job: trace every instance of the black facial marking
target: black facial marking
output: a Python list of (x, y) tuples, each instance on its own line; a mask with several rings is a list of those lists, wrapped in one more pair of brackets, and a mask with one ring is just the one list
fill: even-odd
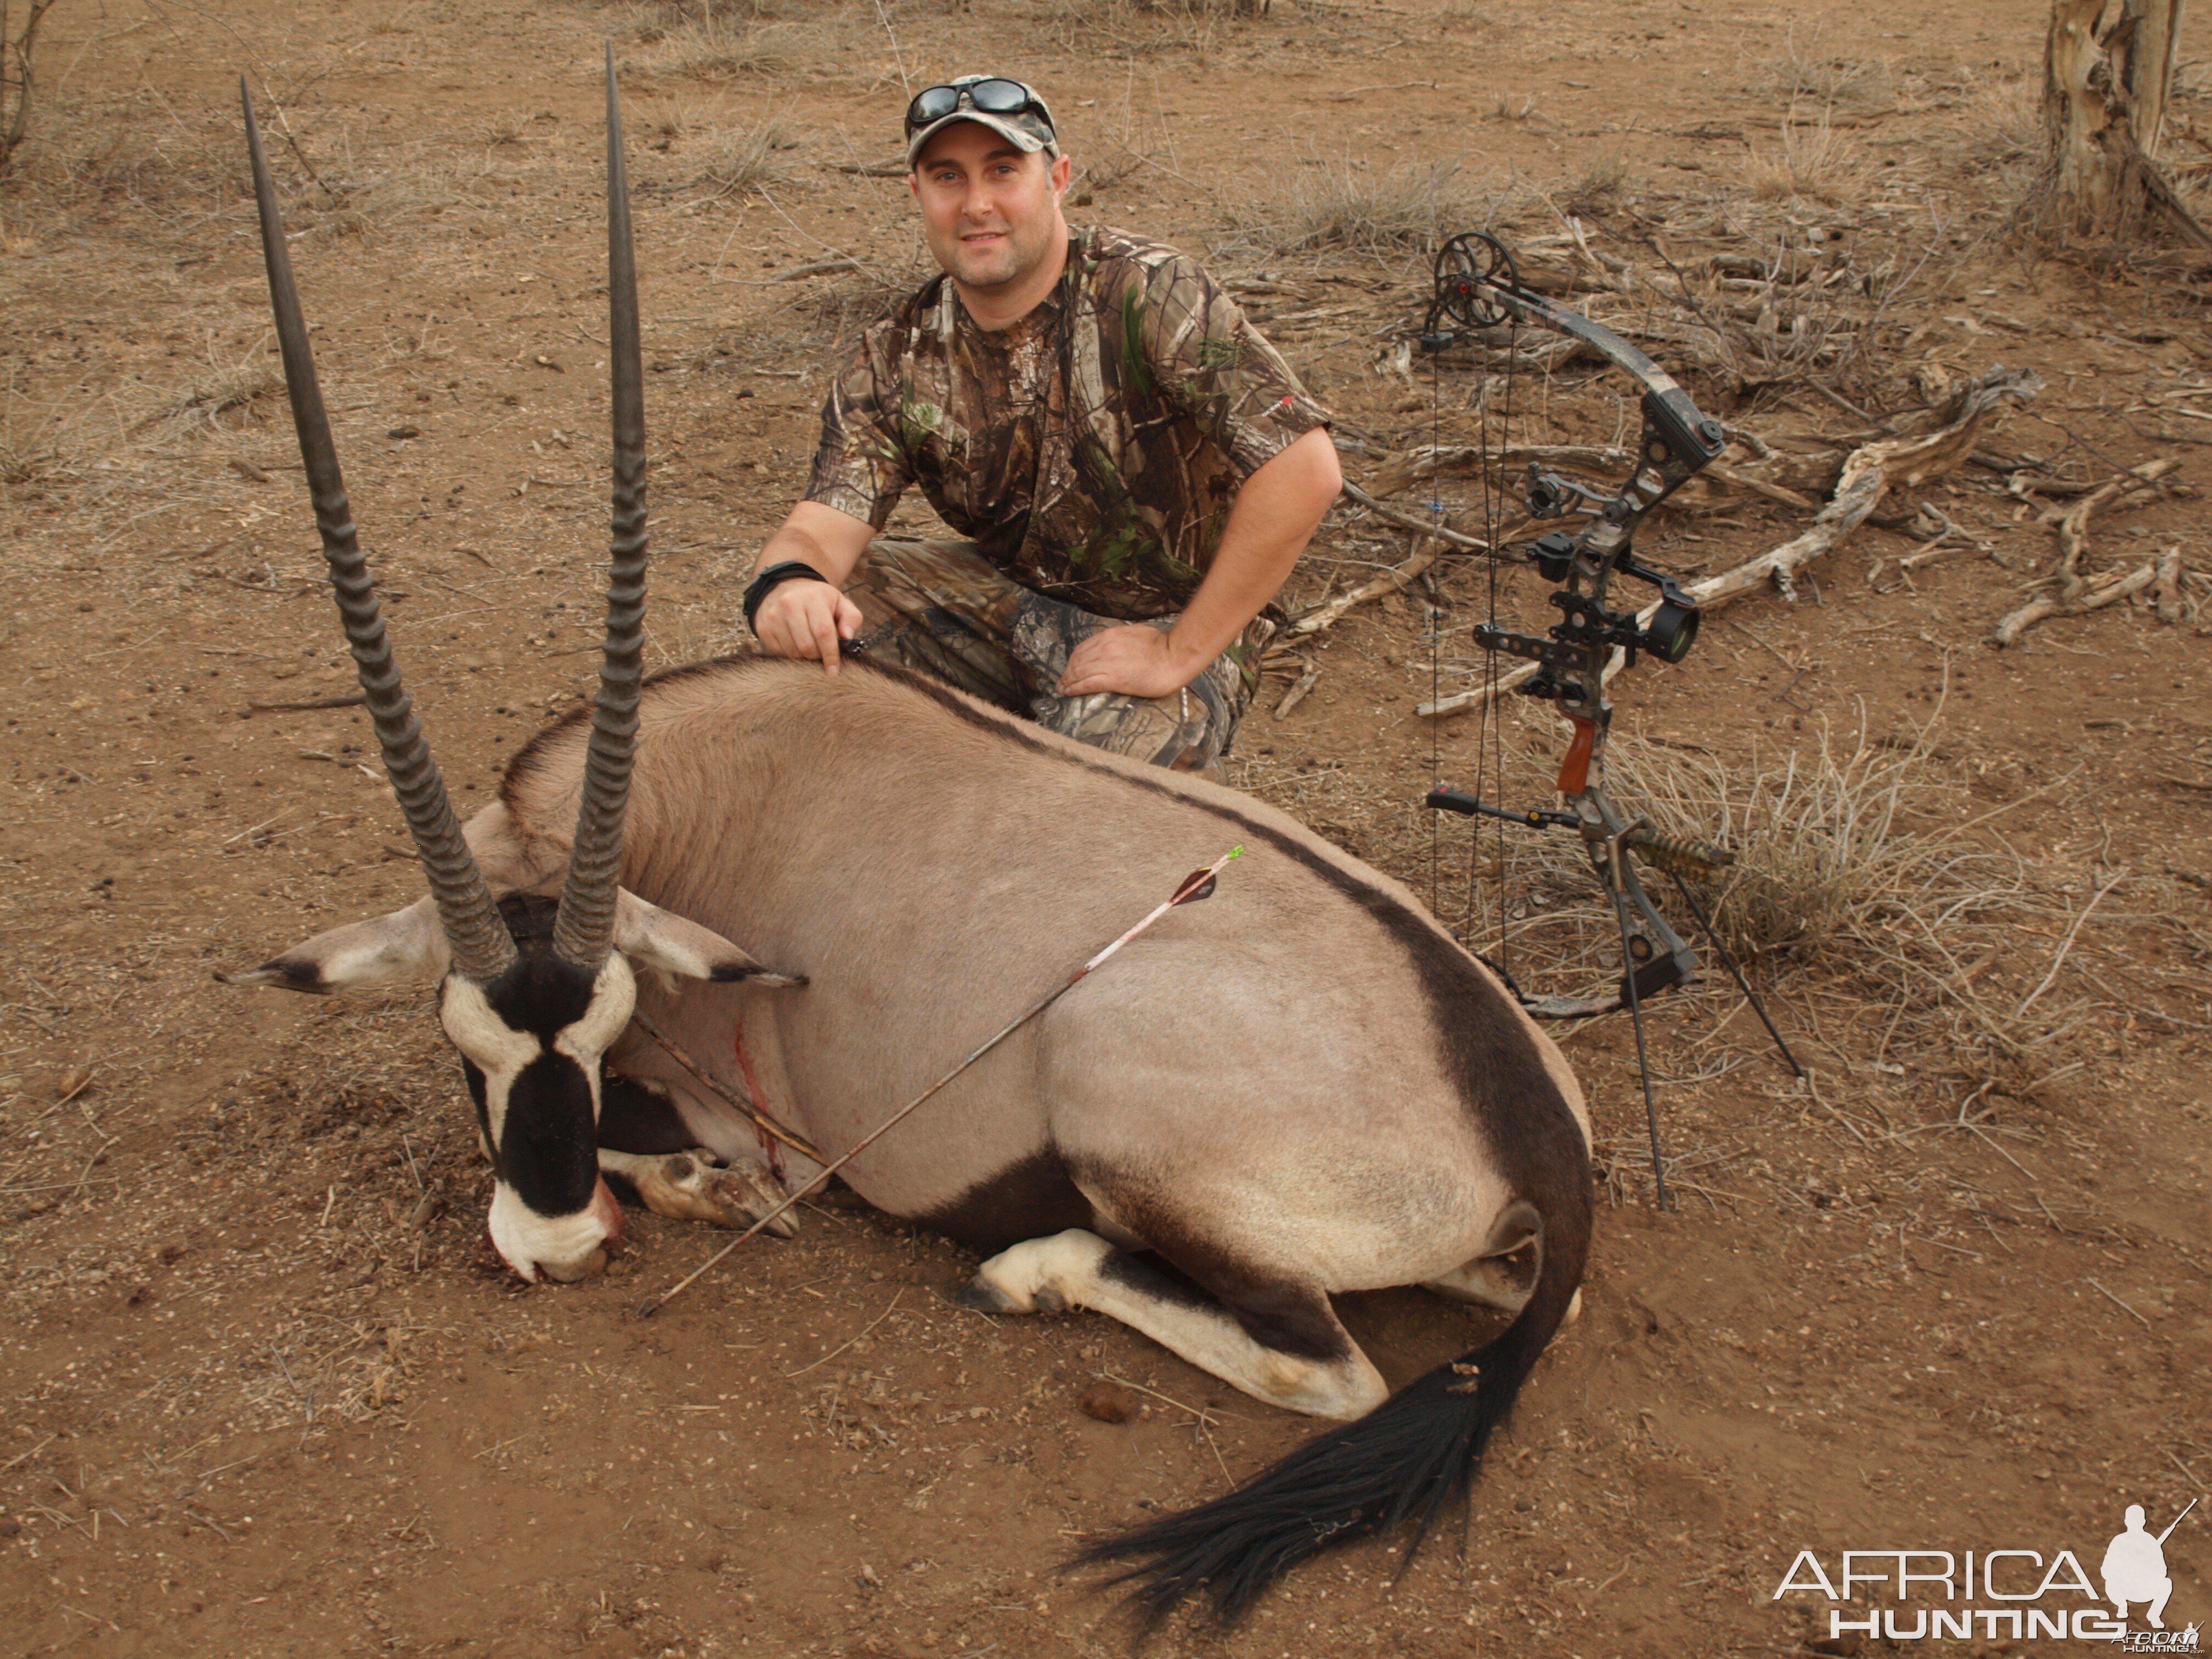
[[(482, 988), (490, 1008), (510, 1030), (536, 1036), (543, 1051), (519, 1072), (509, 1087), (500, 1135), (493, 1145), (494, 1169), (532, 1210), (546, 1216), (572, 1215), (590, 1205), (598, 1181), (596, 1132), (588, 1075), (577, 1060), (554, 1050), (555, 1037), (585, 1014), (591, 1001), (595, 976), (554, 956), (545, 944), (556, 906), (553, 901), (524, 897), (504, 900), (500, 908), (522, 954), (507, 972)], [(491, 1141), (482, 1072), (464, 1060), (487, 1140)]]
[(572, 1215), (588, 1206), (599, 1180), (596, 1138), (589, 1084), (582, 1067), (569, 1057), (548, 1052), (528, 1063), (512, 1083), (500, 1146), (501, 1161), (507, 1181), (531, 1209), (544, 1216)]
[(658, 1155), (683, 1152), (697, 1144), (668, 1095), (659, 1089), (603, 1069), (600, 1115), (597, 1133), (597, 1145), (616, 1151), (640, 1155)]
[(517, 894), (499, 901), (498, 908), (518, 946), (526, 952), (530, 945), (549, 943), (558, 911), (558, 900), (538, 896)]
[(947, 1203), (913, 1218), (940, 1233), (994, 1249), (1073, 1228), (1090, 1228), (1094, 1221), (1092, 1207), (1070, 1178), (1057, 1153), (1048, 1148), (1035, 1152), (971, 1186)]

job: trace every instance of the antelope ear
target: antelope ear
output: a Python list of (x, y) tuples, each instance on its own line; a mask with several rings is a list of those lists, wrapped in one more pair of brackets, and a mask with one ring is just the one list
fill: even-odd
[(242, 986), (276, 985), (291, 990), (321, 994), (406, 976), (441, 978), (450, 963), (448, 948), (432, 896), (428, 896), (398, 911), (323, 933), (249, 971), (215, 975), (224, 983)]
[(715, 932), (659, 908), (622, 888), (617, 894), (612, 943), (626, 956), (666, 975), (720, 982), (744, 981), (764, 986), (788, 987), (805, 984), (805, 977), (772, 971)]

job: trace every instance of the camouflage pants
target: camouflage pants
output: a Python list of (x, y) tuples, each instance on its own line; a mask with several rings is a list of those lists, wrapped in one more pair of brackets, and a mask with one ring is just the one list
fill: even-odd
[[(1153, 700), (1110, 693), (1064, 697), (1054, 690), (1076, 647), (1096, 633), (1122, 625), (1022, 587), (987, 562), (969, 542), (878, 538), (848, 585), (848, 595), (863, 612), (864, 626), (850, 649), (916, 669), (1071, 738), (1144, 762), (1214, 777), (1258, 684), (1259, 659), (1274, 624), (1260, 617), (1182, 691)], [(1146, 623), (1164, 631), (1174, 624), (1171, 616)]]

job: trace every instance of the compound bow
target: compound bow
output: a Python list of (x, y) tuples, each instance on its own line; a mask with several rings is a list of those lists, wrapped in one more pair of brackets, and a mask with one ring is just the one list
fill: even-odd
[[(1630, 477), (1611, 495), (1529, 463), (1525, 490), (1528, 515), (1540, 521), (1583, 514), (1580, 530), (1555, 529), (1525, 546), (1491, 556), (1523, 559), (1555, 586), (1548, 599), (1562, 616), (1543, 637), (1507, 630), (1489, 619), (1474, 629), (1474, 642), (1486, 652), (1526, 659), (1537, 666), (1517, 687), (1520, 694), (1552, 702), (1574, 730), (1556, 781), (1565, 810), (1513, 810), (1451, 789), (1433, 787), (1424, 804), (1433, 809), (1577, 831), (1616, 913), (1625, 955), (1621, 986), (1613, 999), (1522, 999), (1538, 1017), (1577, 1018), (1628, 1006), (1634, 1020), (1660, 1203), (1667, 1200), (1642, 1018), (1643, 1001), (1693, 976), (1698, 959), (1643, 889), (1634, 858), (1668, 872), (1793, 1070), (1803, 1074), (1682, 878), (1732, 863), (1729, 851), (1662, 836), (1618, 808), (1605, 787), (1604, 753), (1612, 711), (1604, 684), (1616, 652), (1632, 668), (1640, 651), (1672, 665), (1686, 658), (1698, 636), (1698, 603), (1669, 575), (1636, 559), (1635, 531), (1656, 506), (1724, 451), (1728, 435), (1653, 359), (1610, 330), (1526, 287), (1507, 246), (1486, 232), (1455, 235), (1439, 250), (1434, 294), (1419, 343), (1434, 357), (1464, 333), (1534, 325), (1578, 341), (1640, 383), (1642, 428)], [(1656, 587), (1659, 601), (1641, 613), (1609, 608), (1609, 589), (1616, 574)]]

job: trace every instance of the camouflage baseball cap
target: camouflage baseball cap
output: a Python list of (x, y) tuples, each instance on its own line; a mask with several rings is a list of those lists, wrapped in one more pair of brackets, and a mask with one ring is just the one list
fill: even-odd
[(969, 75), (925, 89), (911, 101), (905, 119), (908, 164), (912, 168), (932, 137), (957, 121), (974, 121), (1002, 135), (1024, 152), (1043, 151), (1055, 159), (1060, 154), (1052, 116), (1042, 96), (1026, 83), (1000, 76)]

